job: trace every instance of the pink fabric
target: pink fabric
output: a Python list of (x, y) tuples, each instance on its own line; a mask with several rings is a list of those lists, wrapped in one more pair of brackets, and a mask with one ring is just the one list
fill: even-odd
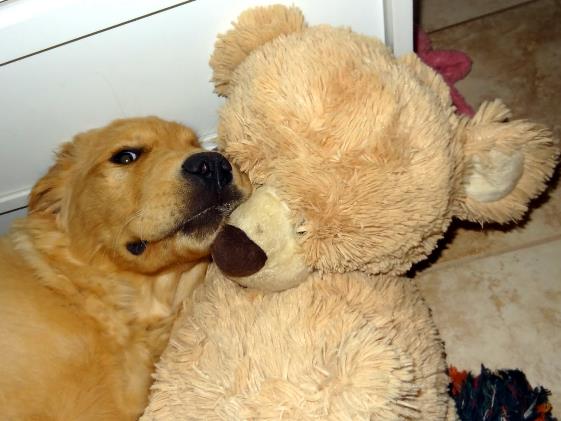
[(452, 101), (455, 106), (458, 113), (470, 116), (474, 115), (473, 109), (455, 87), (456, 82), (465, 78), (471, 69), (472, 62), (469, 56), (462, 52), (454, 50), (434, 50), (431, 42), (427, 34), (418, 27), (415, 32), (415, 51), (422, 61), (437, 72), (441, 74), (446, 83), (449, 84)]

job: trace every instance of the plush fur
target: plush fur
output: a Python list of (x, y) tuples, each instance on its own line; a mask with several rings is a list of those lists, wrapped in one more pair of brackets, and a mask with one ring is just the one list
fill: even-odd
[(456, 413), (447, 396), (444, 350), (428, 309), (413, 282), (403, 274), (432, 251), (454, 217), (483, 222), (517, 220), (527, 209), (528, 201), (542, 191), (557, 162), (558, 148), (547, 129), (526, 121), (510, 121), (508, 111), (499, 101), (483, 104), (473, 119), (456, 116), (444, 80), (412, 54), (397, 60), (380, 41), (344, 29), (322, 25), (308, 28), (299, 9), (275, 6), (244, 11), (230, 32), (219, 37), (211, 61), (217, 93), (227, 96), (219, 121), (220, 147), (247, 174), (256, 188), (249, 200), (234, 211), (230, 219), (250, 259), (256, 247), (267, 253), (267, 259), (257, 273), (235, 276), (237, 263), (247, 268), (240, 250), (230, 254), (243, 261), (222, 265), (229, 254), (222, 246), (212, 247), (218, 265), (209, 270), (205, 283), (195, 292), (192, 306), (179, 318), (178, 327), (158, 367), (150, 405), (143, 420), (201, 419), (376, 420), (418, 419), (433, 420), (453, 419)]
[[(15, 223), (10, 233), (0, 241), (0, 411), (4, 420), (132, 420), (138, 417), (146, 405), (153, 366), (166, 344), (177, 312), (196, 286), (204, 277), (208, 261), (209, 247), (220, 224), (213, 218), (211, 223), (197, 216), (205, 209), (218, 214), (220, 222), (245, 194), (246, 183), (235, 172), (234, 182), (223, 190), (221, 199), (212, 199), (196, 181), (182, 174), (181, 167), (185, 159), (201, 151), (195, 134), (184, 126), (154, 118), (118, 120), (107, 127), (83, 133), (61, 147), (55, 164), (33, 189), (29, 201), (29, 216)], [(127, 164), (112, 163), (112, 158), (121, 150), (133, 150), (138, 159)], [(145, 248), (139, 255), (131, 253), (127, 247), (141, 242)]]
[[(401, 419), (405, 418), (418, 419), (419, 410), (426, 419), (441, 419), (447, 404), (446, 389), (448, 380), (436, 329), (414, 284), (407, 282), (396, 283), (393, 278), (381, 277), (371, 280), (356, 273), (335, 275), (314, 273), (301, 285), (278, 294), (270, 294), (242, 288), (221, 276), (213, 266), (205, 286), (194, 293), (194, 312), (180, 323), (157, 374), (158, 381), (147, 414), (142, 418), (147, 420), (200, 419), (241, 420)], [(423, 374), (416, 368), (422, 355)], [(424, 396), (422, 400), (417, 397), (422, 389)]]

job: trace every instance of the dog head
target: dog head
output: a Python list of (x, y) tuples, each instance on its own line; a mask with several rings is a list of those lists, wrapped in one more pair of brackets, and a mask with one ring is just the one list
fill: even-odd
[(54, 216), (59, 229), (68, 234), (73, 253), (90, 260), (101, 257), (121, 267), (147, 273), (155, 272), (175, 264), (192, 261), (208, 254), (210, 245), (223, 221), (249, 192), (249, 185), (221, 154), (202, 150), (193, 131), (184, 126), (153, 117), (118, 120), (105, 127), (80, 134), (60, 148), (56, 162), (32, 190), (29, 202), (30, 215)]

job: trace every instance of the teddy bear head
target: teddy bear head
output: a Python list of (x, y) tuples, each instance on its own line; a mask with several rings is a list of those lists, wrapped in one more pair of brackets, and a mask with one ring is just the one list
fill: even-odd
[[(307, 27), (301, 12), (295, 7), (273, 6), (245, 10), (231, 30), (218, 38), (211, 60), (216, 91), (227, 98), (221, 110), (218, 131), (220, 149), (247, 174), (255, 187), (255, 194), (232, 215), (233, 230), (225, 235), (215, 250), (228, 249), (229, 253), (218, 253), (217, 264), (244, 285), (276, 290), (299, 284), (310, 271), (335, 272), (363, 271), (369, 274), (402, 274), (432, 251), (454, 217), (480, 222), (517, 220), (526, 210), (528, 201), (543, 190), (556, 162), (557, 150), (548, 131), (525, 121), (509, 121), (509, 111), (498, 101), (484, 104), (472, 119), (457, 117), (451, 104), (449, 92), (441, 78), (412, 55), (396, 59), (381, 41), (345, 29), (324, 25)], [(241, 229), (262, 252), (253, 250), (236, 235)]]

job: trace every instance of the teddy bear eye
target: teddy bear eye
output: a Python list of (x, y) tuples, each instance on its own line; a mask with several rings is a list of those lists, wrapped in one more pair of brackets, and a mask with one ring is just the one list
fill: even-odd
[(140, 149), (125, 149), (117, 152), (111, 157), (110, 161), (116, 164), (122, 165), (126, 165), (130, 164), (138, 159), (142, 152)]

